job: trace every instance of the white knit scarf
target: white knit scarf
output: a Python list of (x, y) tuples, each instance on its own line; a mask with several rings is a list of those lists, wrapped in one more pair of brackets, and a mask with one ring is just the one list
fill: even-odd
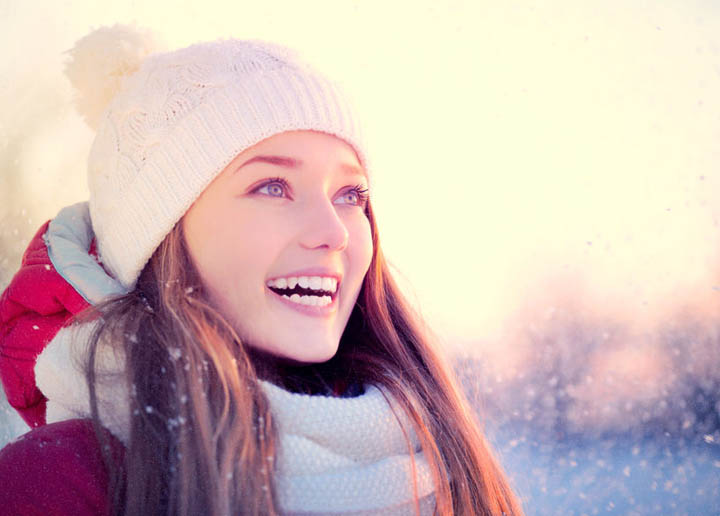
[[(435, 502), (431, 473), (415, 432), (398, 404), (388, 395), (392, 408), (377, 386), (365, 385), (365, 393), (352, 399), (292, 393), (262, 380), (261, 385), (269, 401), (279, 434), (276, 483), (282, 513), (288, 515), (410, 516), (416, 514), (412, 473), (413, 463), (416, 470), (416, 484), (421, 516), (434, 514)], [(47, 423), (90, 416), (89, 397), (82, 364), (92, 325), (86, 324), (62, 329), (39, 357), (35, 369), (37, 384), (47, 399)], [(98, 347), (96, 362), (99, 371), (97, 389), (99, 414), (103, 425), (124, 444), (128, 445), (130, 421), (128, 389), (124, 381), (117, 381), (124, 368), (124, 360), (110, 349)], [(411, 454), (402, 429), (406, 430), (413, 447)]]

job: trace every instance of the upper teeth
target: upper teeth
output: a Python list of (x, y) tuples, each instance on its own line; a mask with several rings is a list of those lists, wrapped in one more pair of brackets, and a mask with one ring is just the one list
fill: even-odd
[(288, 288), (293, 289), (298, 285), (303, 288), (315, 290), (321, 290), (333, 293), (337, 290), (337, 281), (335, 277), (305, 276), (296, 277), (279, 278), (267, 281), (267, 286), (278, 288)]

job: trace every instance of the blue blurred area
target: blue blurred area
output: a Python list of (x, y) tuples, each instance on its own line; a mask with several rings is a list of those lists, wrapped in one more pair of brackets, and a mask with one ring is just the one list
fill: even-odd
[[(463, 355), (454, 357), (453, 365), (461, 385), (522, 500), (528, 516), (553, 515), (574, 516), (615, 514), (635, 516), (664, 515), (719, 516), (720, 508), (720, 324), (684, 316), (666, 322), (644, 337), (651, 345), (646, 361), (661, 359), (662, 369), (646, 369), (643, 355), (636, 355), (637, 341), (624, 338), (622, 331), (611, 325), (592, 323), (569, 311), (554, 320), (535, 327), (527, 337), (529, 357), (518, 370), (499, 369), (482, 356)], [(598, 375), (597, 363), (605, 366), (606, 375)], [(607, 339), (614, 332), (621, 337)], [(615, 375), (613, 371), (624, 371), (625, 375)]]
[(583, 442), (564, 441), (553, 443), (543, 443), (533, 440), (528, 434), (532, 429), (520, 429), (519, 433), (503, 432), (490, 435), (502, 462), (522, 500), (527, 516), (553, 515), (574, 516), (607, 514), (635, 516), (658, 515), (717, 516), (720, 512), (720, 444), (716, 443), (678, 441), (671, 437), (635, 440), (630, 436)]

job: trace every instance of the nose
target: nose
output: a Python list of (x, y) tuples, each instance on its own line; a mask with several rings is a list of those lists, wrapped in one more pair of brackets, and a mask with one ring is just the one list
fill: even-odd
[(341, 251), (345, 249), (348, 245), (349, 233), (345, 224), (338, 214), (333, 203), (326, 201), (321, 202), (314, 202), (311, 206), (306, 208), (305, 213), (306, 220), (300, 241), (302, 247), (309, 249), (324, 248)]

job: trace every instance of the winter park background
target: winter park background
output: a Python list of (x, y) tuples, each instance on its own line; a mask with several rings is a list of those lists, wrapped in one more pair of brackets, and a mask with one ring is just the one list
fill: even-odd
[[(441, 1), (181, 2), (152, 4), (67, 2), (38, 11), (17, 1), (0, 0), (0, 261), (0, 289), (8, 284), (35, 229), (64, 206), (87, 198), (83, 166), (93, 136), (72, 109), (70, 87), (62, 73), (62, 52), (97, 25), (133, 22), (158, 30), (171, 48), (221, 36), (256, 37), (295, 46), (347, 86), (364, 115), (373, 161), (373, 194), (384, 248), (407, 292), (436, 333), (530, 515), (720, 515), (720, 7), (712, 1), (626, 2)], [(27, 430), (0, 396), (0, 447)]]

